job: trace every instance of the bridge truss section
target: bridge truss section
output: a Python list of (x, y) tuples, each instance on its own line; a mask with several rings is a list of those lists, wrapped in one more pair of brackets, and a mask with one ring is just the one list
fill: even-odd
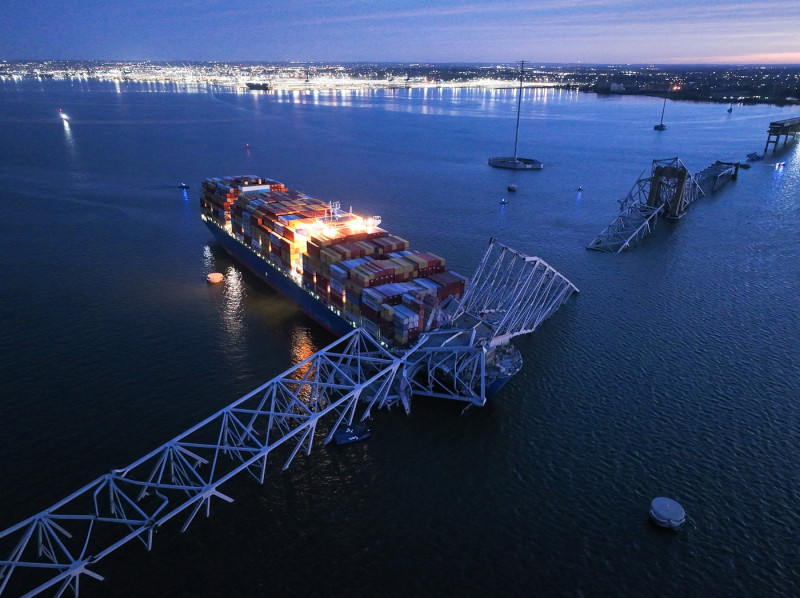
[(669, 159), (653, 161), (649, 176), (642, 176), (636, 181), (626, 197), (620, 200), (620, 212), (613, 222), (591, 242), (587, 249), (616, 253), (621, 252), (653, 231), (659, 215), (663, 214), (669, 218), (681, 218), (686, 212), (688, 206), (705, 193), (697, 180), (678, 157)]
[(209, 515), (213, 498), (232, 503), (233, 499), (222, 492), (220, 486), (238, 474), (245, 472), (263, 484), (269, 460), (279, 459), (285, 470), (300, 451), (310, 453), (313, 440), (321, 434), (327, 444), (338, 426), (367, 416), (371, 407), (391, 403), (390, 391), (402, 361), (358, 328), (127, 467), (110, 472), (42, 512), (0, 533), (0, 565), (0, 595), (32, 596), (48, 590), (54, 596), (78, 595), (82, 578), (104, 579), (94, 569), (99, 561), (131, 540), (137, 539), (150, 550), (154, 532), (172, 518), (183, 516), (183, 532), (201, 510)]
[(705, 195), (709, 195), (714, 193), (729, 182), (737, 179), (740, 164), (717, 161), (716, 162), (694, 176), (699, 186)]
[(508, 342), (513, 337), (532, 332), (546, 319), (552, 315), (578, 289), (566, 278), (540, 258), (523, 254), (492, 239), (454, 316), (455, 321), (471, 317), (481, 322), (481, 327), (488, 336), (490, 347)]

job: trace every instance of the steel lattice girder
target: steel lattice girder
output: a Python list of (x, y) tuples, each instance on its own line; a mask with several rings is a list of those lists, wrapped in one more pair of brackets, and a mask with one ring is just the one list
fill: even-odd
[[(588, 249), (618, 253), (640, 240), (654, 229), (658, 216), (673, 199), (678, 198), (678, 205), (674, 206), (675, 215), (681, 216), (691, 203), (704, 193), (696, 177), (691, 174), (681, 160), (676, 157), (671, 159), (653, 160), (649, 177), (641, 176), (634, 184), (626, 197), (620, 200), (620, 215), (586, 247)], [(677, 172), (683, 172), (687, 175), (682, 188), (678, 188), (678, 179), (673, 176)], [(656, 193), (655, 197), (650, 196), (654, 188)]]
[(462, 301), (456, 317), (467, 313), (486, 323), (492, 329), (494, 339), (501, 338), (505, 341), (518, 335), (532, 332), (545, 319), (554, 313), (558, 308), (577, 288), (568, 280), (538, 257), (528, 256), (492, 240)]
[(203, 506), (209, 515), (212, 497), (232, 501), (217, 488), (240, 472), (247, 471), (263, 483), (268, 454), (281, 447), (289, 452), (284, 469), (301, 448), (310, 451), (317, 423), (324, 416), (333, 422), (326, 443), (341, 422), (353, 423), (359, 400), (366, 402), (365, 414), (389, 392), (401, 362), (359, 328), (275, 378), (129, 466), (106, 474), (44, 511), (0, 533), (0, 548), (10, 556), (0, 561), (0, 594), (7, 590), (12, 579), (24, 588), (17, 593), (31, 596), (53, 587), (59, 596), (67, 592), (78, 593), (81, 574), (103, 579), (87, 568), (135, 537), (151, 548), (153, 530), (184, 511), (190, 510), (184, 530)]

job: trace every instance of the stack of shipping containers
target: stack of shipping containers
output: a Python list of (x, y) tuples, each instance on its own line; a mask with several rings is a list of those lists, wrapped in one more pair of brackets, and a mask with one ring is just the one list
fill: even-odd
[(444, 259), (431, 253), (409, 250), (408, 241), (392, 235), (357, 215), (338, 211), (324, 202), (288, 188), (279, 182), (259, 177), (244, 176), (207, 179), (203, 182), (200, 202), (203, 216), (233, 236), (275, 267), (296, 275), (299, 285), (320, 299), (320, 309), (332, 308), (354, 326), (362, 326), (370, 333), (389, 345), (404, 347), (418, 338), (420, 332), (435, 329), (439, 326), (437, 305), (448, 296), (462, 297), (466, 281), (463, 276), (447, 270)]

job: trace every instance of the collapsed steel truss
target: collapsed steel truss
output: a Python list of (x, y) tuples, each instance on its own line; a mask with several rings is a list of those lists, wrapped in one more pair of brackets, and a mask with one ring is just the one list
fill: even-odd
[(568, 280), (538, 257), (532, 257), (518, 252), (492, 239), (489, 248), (481, 261), (460, 305), (456, 317), (468, 314), (481, 320), (491, 331), (493, 345), (505, 342), (517, 335), (529, 333), (559, 308), (577, 288)]
[[(482, 406), (486, 401), (488, 384), (514, 374), (522, 365), (517, 351), (507, 340), (514, 335), (529, 332), (557, 309), (576, 288), (538, 258), (530, 258), (492, 241), (476, 274), (477, 287), (466, 294), (463, 304), (454, 306), (453, 328), (422, 334), (416, 345), (403, 352), (389, 351), (362, 329), (351, 332), (125, 468), (113, 470), (44, 511), (0, 533), (0, 554), (9, 554), (0, 563), (0, 594), (32, 596), (49, 589), (55, 596), (78, 595), (82, 576), (103, 580), (93, 567), (104, 557), (135, 538), (150, 550), (154, 531), (177, 516), (183, 516), (183, 532), (202, 509), (209, 516), (213, 498), (233, 502), (219, 487), (243, 471), (263, 484), (269, 460), (281, 459), (285, 470), (300, 451), (309, 454), (316, 438), (330, 443), (338, 426), (368, 418), (372, 409), (402, 405), (408, 412), (411, 396), (443, 397)], [(485, 319), (473, 316), (472, 311), (483, 312)]]
[(619, 253), (654, 230), (659, 214), (664, 213), (670, 217), (678, 218), (685, 214), (687, 208), (703, 191), (678, 157), (664, 160), (653, 160), (650, 175), (646, 177), (642, 176), (636, 181), (626, 197), (620, 200), (620, 213), (615, 219), (587, 248), (595, 250)]
[(656, 225), (658, 216), (662, 214), (669, 218), (677, 219), (684, 216), (690, 204), (700, 197), (714, 192), (731, 180), (736, 180), (739, 164), (718, 161), (696, 175), (692, 175), (678, 157), (670, 159), (653, 161), (650, 175), (638, 179), (627, 196), (620, 201), (620, 213), (608, 227), (594, 239), (587, 249), (618, 253), (652, 232)]
[(187, 514), (181, 531), (185, 530), (202, 508), (208, 516), (213, 498), (232, 502), (218, 487), (243, 471), (263, 484), (269, 456), (280, 454), (287, 468), (299, 450), (310, 452), (319, 422), (326, 417), (325, 442), (330, 441), (337, 426), (357, 420), (359, 402), (364, 401), (363, 419), (374, 405), (384, 405), (401, 361), (359, 329), (333, 343), (129, 466), (106, 474), (48, 509), (0, 533), (0, 548), (10, 550), (8, 559), (0, 560), (0, 594), (8, 590), (13, 579), (15, 595), (32, 596), (51, 587), (57, 597), (71, 591), (77, 596), (81, 575), (103, 579), (89, 568), (131, 539), (138, 539), (150, 550), (155, 530), (178, 515)]

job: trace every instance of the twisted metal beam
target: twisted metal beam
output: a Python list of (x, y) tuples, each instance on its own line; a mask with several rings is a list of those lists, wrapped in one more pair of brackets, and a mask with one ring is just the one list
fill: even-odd
[(671, 218), (679, 218), (685, 214), (688, 206), (706, 192), (680, 159), (676, 157), (671, 159), (653, 160), (649, 177), (641, 176), (634, 184), (626, 197), (620, 200), (620, 213), (608, 227), (603, 231), (588, 245), (586, 249), (617, 253), (629, 247), (654, 230), (659, 213)]
[(180, 514), (185, 517), (181, 531), (185, 531), (201, 510), (210, 516), (212, 499), (233, 502), (219, 487), (244, 471), (263, 484), (270, 455), (281, 455), (285, 470), (300, 451), (310, 454), (319, 423), (324, 417), (328, 426), (324, 442), (329, 443), (338, 427), (369, 416), (372, 409), (402, 405), (408, 413), (411, 396), (443, 397), (483, 406), (487, 398), (487, 382), (503, 381), (521, 368), (521, 356), (506, 338), (532, 330), (577, 289), (541, 260), (522, 255), (497, 243), (497, 259), (489, 259), (496, 246), (492, 241), (475, 279), (479, 286), (466, 294), (468, 309), (483, 312), (479, 319), (463, 310), (462, 322), (471, 326), (423, 333), (416, 345), (402, 353), (390, 352), (361, 328), (352, 331), (135, 462), (100, 477), (44, 511), (0, 533), (0, 568), (0, 594), (31, 597), (49, 589), (55, 596), (78, 595), (83, 577), (103, 579), (93, 568), (106, 556), (135, 538), (150, 551), (155, 530)]

